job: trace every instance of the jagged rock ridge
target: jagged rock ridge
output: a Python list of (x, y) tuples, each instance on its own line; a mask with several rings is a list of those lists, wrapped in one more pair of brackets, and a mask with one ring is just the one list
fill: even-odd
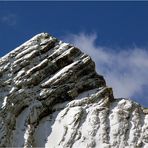
[(146, 109), (144, 110), (139, 104), (127, 99), (115, 99), (111, 88), (107, 87), (104, 78), (96, 73), (94, 63), (89, 56), (83, 53), (77, 48), (69, 44), (62, 42), (46, 33), (41, 33), (6, 55), (0, 59), (0, 104), (1, 108), (0, 113), (0, 147), (37, 147), (60, 148), (90, 148), (111, 147), (115, 148), (134, 147), (148, 147), (148, 114)]

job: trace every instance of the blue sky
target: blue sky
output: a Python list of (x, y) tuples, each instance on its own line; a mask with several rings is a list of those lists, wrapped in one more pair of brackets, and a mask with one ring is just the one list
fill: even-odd
[[(4, 1), (0, 3), (0, 57), (38, 33), (43, 32), (47, 32), (65, 41), (69, 41), (82, 49), (87, 53), (92, 56), (96, 63), (97, 71), (105, 76), (109, 85), (112, 86), (115, 91), (115, 95), (118, 97), (131, 97), (135, 100), (148, 107), (148, 77), (147, 79), (148, 71), (148, 2), (8, 2)], [(108, 80), (112, 78), (112, 81)]]

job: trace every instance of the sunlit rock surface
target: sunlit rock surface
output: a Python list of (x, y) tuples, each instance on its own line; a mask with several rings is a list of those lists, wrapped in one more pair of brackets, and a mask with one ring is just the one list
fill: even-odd
[(139, 104), (127, 99), (114, 99), (112, 89), (106, 86), (104, 78), (95, 72), (95, 65), (89, 56), (83, 53), (77, 48), (69, 44), (63, 42), (45, 33), (41, 33), (6, 55), (0, 59), (0, 142), (0, 147), (36, 147), (59, 148), (123, 148), (127, 147), (134, 148), (148, 147), (148, 110), (143, 108)]

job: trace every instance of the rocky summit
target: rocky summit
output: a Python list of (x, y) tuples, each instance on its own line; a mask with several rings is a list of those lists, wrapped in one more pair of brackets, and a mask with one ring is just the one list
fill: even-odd
[(127, 99), (115, 99), (113, 95), (112, 89), (107, 86), (103, 77), (95, 72), (95, 64), (89, 56), (81, 52), (78, 48), (57, 39), (46, 33), (42, 33), (37, 35), (12, 51), (0, 59), (0, 147), (36, 147), (59, 148), (148, 148), (148, 109), (145, 109), (137, 103)]

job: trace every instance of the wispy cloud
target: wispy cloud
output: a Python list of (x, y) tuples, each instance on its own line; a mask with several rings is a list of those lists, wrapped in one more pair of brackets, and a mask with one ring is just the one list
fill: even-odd
[(11, 26), (13, 26), (17, 24), (17, 16), (14, 14), (7, 14), (3, 16), (1, 16), (0, 21), (1, 23)]
[[(98, 36), (95, 34), (91, 34), (81, 33), (77, 35), (72, 34), (67, 36), (65, 40), (72, 43), (86, 53), (89, 54), (96, 63), (96, 67), (99, 74), (103, 74), (104, 75), (108, 85), (109, 86), (113, 87), (114, 92), (114, 96), (118, 98), (123, 97), (127, 98), (131, 97), (136, 98), (139, 103), (140, 101), (143, 105), (148, 106), (148, 98), (145, 96), (148, 96), (148, 84), (148, 51), (145, 49), (143, 49), (135, 47), (131, 49), (118, 49), (114, 50), (107, 47), (96, 46), (95, 42)], [(138, 100), (139, 97), (140, 100)]]

